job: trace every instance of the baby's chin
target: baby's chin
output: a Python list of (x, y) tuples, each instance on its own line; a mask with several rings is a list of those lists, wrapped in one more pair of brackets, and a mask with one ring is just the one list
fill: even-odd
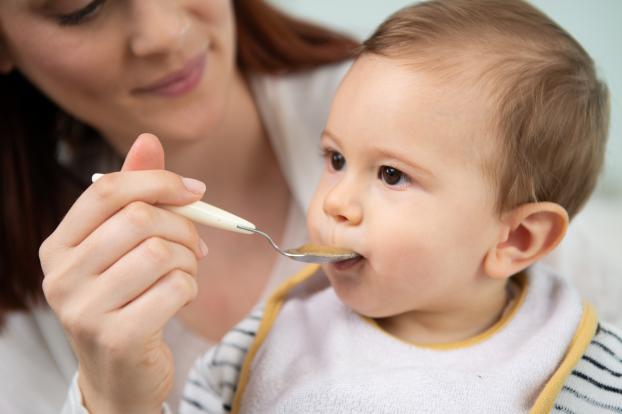
[(338, 287), (335, 291), (339, 299), (343, 304), (354, 312), (364, 317), (372, 319), (384, 318), (388, 317), (393, 315), (385, 309), (380, 309), (376, 299), (371, 292), (357, 292), (350, 289), (346, 290)]
[[(352, 271), (356, 268), (361, 269), (364, 265), (365, 258), (360, 258), (354, 262), (340, 265), (332, 264), (323, 265), (323, 269), (329, 281), (339, 300), (354, 311), (366, 317), (376, 317), (379, 313), (375, 305), (376, 299), (372, 287), (365, 283), (363, 272)], [(340, 270), (336, 269), (339, 265), (345, 267), (350, 271)]]

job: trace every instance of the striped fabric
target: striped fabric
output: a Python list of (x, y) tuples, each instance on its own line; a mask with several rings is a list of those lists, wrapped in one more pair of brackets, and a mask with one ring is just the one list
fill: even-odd
[[(622, 413), (622, 333), (613, 327), (600, 322), (597, 331), (585, 353), (568, 378), (555, 402), (553, 412), (567, 414)], [(219, 345), (211, 349), (196, 363), (188, 378), (180, 408), (180, 414), (221, 414), (231, 412), (231, 406), (234, 399), (242, 365), (247, 351), (253, 342), (262, 318), (263, 308), (257, 308), (252, 313), (225, 336)]]
[(263, 307), (258, 307), (241, 322), (226, 334), (218, 345), (212, 348), (197, 361), (189, 375), (180, 406), (180, 413), (187, 414), (218, 414), (230, 412), (232, 403), (234, 398), (243, 361), (250, 346), (253, 342), (263, 314)]
[(555, 402), (553, 412), (569, 414), (598, 413), (622, 413), (622, 333), (609, 325), (600, 322), (597, 331), (585, 353), (568, 378)]

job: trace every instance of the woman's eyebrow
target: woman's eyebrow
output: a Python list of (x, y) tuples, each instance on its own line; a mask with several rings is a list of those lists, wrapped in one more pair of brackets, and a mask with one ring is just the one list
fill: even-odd
[(14, 4), (15, 2), (19, 7), (33, 9), (42, 9), (50, 6), (50, 3), (52, 3), (52, 0), (14, 0)]
[(22, 5), (26, 5), (32, 7), (39, 7), (45, 5), (51, 1), (49, 0), (16, 0), (17, 3), (21, 3)]

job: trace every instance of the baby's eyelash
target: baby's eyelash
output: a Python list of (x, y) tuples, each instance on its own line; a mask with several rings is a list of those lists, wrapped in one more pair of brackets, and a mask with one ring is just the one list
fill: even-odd
[(319, 153), (320, 157), (325, 159), (332, 154), (336, 152), (335, 150), (327, 147), (322, 147), (321, 149), (320, 147)]

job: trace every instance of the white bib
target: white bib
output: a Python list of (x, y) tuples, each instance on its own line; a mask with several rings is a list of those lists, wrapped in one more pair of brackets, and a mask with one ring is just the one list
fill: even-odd
[[(383, 332), (343, 305), (329, 286), (309, 295), (297, 295), (287, 299), (272, 328), (252, 362), (250, 378), (241, 403), (240, 413), (392, 413), (525, 413), (531, 408), (540, 392), (565, 355), (582, 315), (583, 308), (580, 298), (568, 284), (545, 269), (536, 267), (528, 273), (527, 291), (521, 306), (503, 328), (480, 342), (466, 347), (443, 350), (425, 348), (406, 343)], [(313, 283), (324, 276), (319, 273), (306, 283)]]

